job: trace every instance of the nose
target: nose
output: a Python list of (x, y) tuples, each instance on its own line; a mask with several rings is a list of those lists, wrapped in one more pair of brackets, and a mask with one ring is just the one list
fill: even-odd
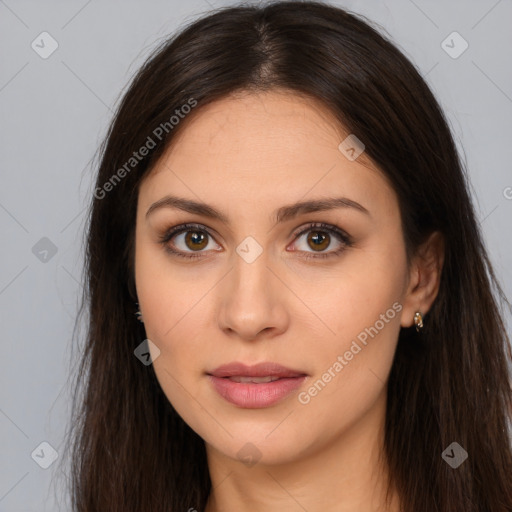
[(289, 318), (288, 309), (286, 305), (286, 289), (281, 280), (276, 277), (276, 270), (270, 267), (265, 251), (257, 259), (249, 263), (237, 254), (233, 253), (233, 267), (224, 279), (220, 293), (218, 320), (219, 327), (229, 336), (249, 341), (272, 338), (282, 333), (288, 328)]

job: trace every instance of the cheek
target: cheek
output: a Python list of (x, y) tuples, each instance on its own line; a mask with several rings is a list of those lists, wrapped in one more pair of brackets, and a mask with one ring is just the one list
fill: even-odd
[(358, 337), (363, 343), (370, 329), (376, 336), (374, 326), (385, 339), (388, 331), (393, 330), (392, 337), (396, 336), (400, 318), (401, 305), (406, 274), (405, 269), (405, 256), (400, 247), (386, 246), (382, 240), (374, 243), (372, 247), (366, 247), (359, 251), (352, 252), (338, 269), (327, 277), (319, 274), (314, 286), (303, 284), (308, 287), (311, 309), (321, 317), (328, 330), (328, 338), (332, 338), (337, 349), (342, 349), (354, 339)]
[[(321, 289), (322, 282), (311, 288), (312, 307), (328, 328), (322, 342), (317, 343), (315, 349), (317, 376), (317, 385), (304, 397), (305, 401), (327, 404), (331, 400), (348, 407), (363, 408), (380, 393), (386, 381), (392, 364), (400, 329), (402, 293), (405, 276), (405, 255), (398, 247), (376, 246), (372, 249), (361, 251), (346, 260), (343, 270), (328, 279)], [(319, 293), (319, 289), (325, 290), (323, 295)], [(318, 411), (321, 415), (327, 413)]]
[(187, 423), (195, 423), (194, 418), (201, 417), (204, 413), (196, 400), (191, 400), (191, 396), (196, 396), (198, 392), (197, 386), (207, 368), (210, 358), (208, 333), (212, 333), (211, 314), (211, 302), (218, 276), (205, 269), (201, 277), (190, 267), (179, 267), (170, 263), (165, 253), (161, 254), (150, 247), (141, 245), (136, 255), (136, 269), (137, 291), (143, 314), (146, 335), (158, 348), (160, 353), (153, 363), (155, 374), (166, 397)]
[(200, 323), (205, 316), (204, 307), (206, 301), (200, 301), (205, 292), (202, 286), (184, 278), (184, 274), (164, 261), (166, 259), (153, 250), (141, 246), (136, 255), (136, 273), (137, 291), (143, 314), (146, 336), (159, 348), (160, 354), (153, 362), (153, 368), (162, 389), (170, 403), (179, 411), (185, 421), (190, 422), (195, 415), (200, 414), (200, 410), (194, 411), (194, 405), (190, 403), (190, 393), (195, 394), (195, 380), (200, 373), (205, 370), (203, 363), (198, 357), (204, 350), (206, 326)]
[(187, 339), (195, 337), (196, 324), (190, 320), (202, 310), (201, 298), (210, 287), (208, 283), (212, 280), (206, 273), (204, 279), (199, 279), (194, 275), (192, 270), (181, 268), (171, 262), (164, 250), (155, 243), (147, 240), (141, 235), (136, 248), (135, 269), (137, 293), (143, 314), (146, 331), (149, 338), (153, 337), (155, 342), (165, 344), (167, 339), (174, 339), (177, 333), (186, 327), (188, 334)]

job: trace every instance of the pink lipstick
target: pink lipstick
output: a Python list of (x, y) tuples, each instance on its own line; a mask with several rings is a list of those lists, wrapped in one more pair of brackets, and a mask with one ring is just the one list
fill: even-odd
[(208, 373), (208, 377), (217, 393), (229, 402), (241, 408), (261, 408), (268, 407), (280, 401), (302, 385), (307, 376), (304, 372), (290, 369), (275, 363), (267, 362), (249, 366), (242, 363), (235, 362), (223, 365)]

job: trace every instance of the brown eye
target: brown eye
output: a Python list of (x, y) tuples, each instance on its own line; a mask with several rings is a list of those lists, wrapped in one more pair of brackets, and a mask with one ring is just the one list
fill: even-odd
[(195, 258), (204, 257), (204, 253), (211, 252), (207, 249), (218, 251), (222, 248), (215, 243), (215, 239), (206, 228), (204, 230), (201, 225), (193, 224), (186, 224), (176, 226), (172, 228), (160, 238), (160, 242), (164, 247), (165, 251), (174, 256), (178, 256), (191, 259)]
[(189, 249), (194, 251), (203, 249), (207, 246), (208, 242), (207, 236), (204, 232), (198, 231), (187, 231), (185, 237), (185, 243)]
[(308, 258), (326, 258), (340, 255), (346, 249), (352, 246), (352, 238), (342, 230), (336, 226), (323, 223), (314, 223), (307, 226), (300, 231), (295, 233), (294, 249), (299, 252), (301, 257)]
[(316, 251), (321, 251), (329, 247), (330, 243), (330, 235), (324, 231), (320, 231), (314, 230), (315, 231), (310, 231), (307, 240), (309, 247)]

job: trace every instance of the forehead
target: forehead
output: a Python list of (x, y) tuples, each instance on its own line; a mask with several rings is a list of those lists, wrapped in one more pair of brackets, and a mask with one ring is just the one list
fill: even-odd
[[(185, 119), (186, 129), (180, 131), (174, 141), (174, 146), (180, 145), (180, 152), (200, 146), (210, 152), (230, 147), (243, 148), (246, 152), (252, 148), (255, 150), (294, 152), (298, 155), (306, 151), (310, 151), (319, 145), (329, 146), (344, 135), (344, 130), (331, 112), (317, 99), (281, 90), (273, 90), (259, 93), (238, 92), (196, 109), (189, 118)], [(304, 138), (311, 139), (314, 144), (303, 147)]]
[(364, 154), (351, 162), (337, 146), (349, 135), (333, 114), (318, 100), (289, 92), (271, 91), (263, 93), (238, 93), (204, 106), (198, 106), (178, 132), (168, 148), (145, 181), (143, 193), (148, 193), (154, 201), (166, 193), (177, 193), (188, 197), (205, 198), (215, 196), (209, 203), (221, 204), (238, 199), (260, 205), (281, 204), (307, 198), (345, 195), (362, 203), (377, 205), (394, 195), (384, 176)]

